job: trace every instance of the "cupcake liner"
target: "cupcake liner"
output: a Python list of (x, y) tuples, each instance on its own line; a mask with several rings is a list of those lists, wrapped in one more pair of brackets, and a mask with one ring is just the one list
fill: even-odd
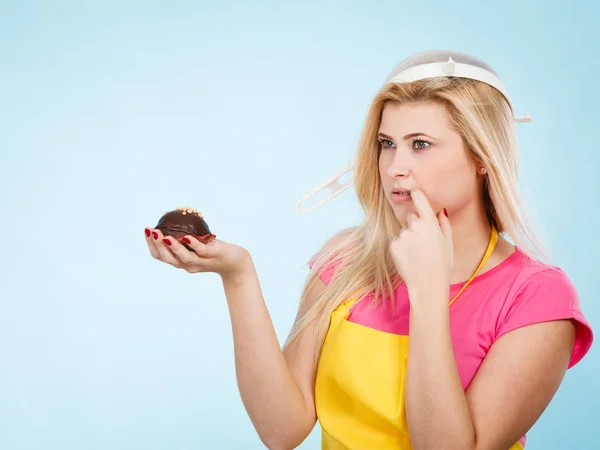
[[(186, 235), (192, 236), (199, 241), (204, 244), (209, 244), (207, 243), (211, 242), (216, 239), (216, 235), (212, 234), (200, 235), (188, 234)], [(176, 240), (186, 248), (191, 251), (194, 251), (188, 244), (183, 241), (183, 239), (185, 235), (181, 235), (183, 236), (175, 237)]]
[(208, 244), (216, 239), (216, 235), (211, 233), (203, 235), (199, 235), (188, 233), (184, 233), (174, 232), (166, 230), (161, 230), (165, 236), (169, 236), (176, 240), (187, 249), (190, 251), (195, 251), (183, 240), (185, 236), (191, 236), (199, 241), (204, 244)]

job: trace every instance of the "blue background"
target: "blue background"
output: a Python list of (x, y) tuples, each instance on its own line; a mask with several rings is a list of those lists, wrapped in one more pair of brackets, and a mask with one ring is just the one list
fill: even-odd
[[(284, 341), (294, 318), (308, 259), (331, 233), (360, 221), (361, 212), (352, 189), (311, 214), (297, 213), (294, 205), (301, 196), (351, 160), (369, 102), (392, 67), (409, 53), (434, 48), (450, 48), (475, 54), (493, 65), (507, 86), (519, 114), (532, 113), (535, 122), (518, 125), (524, 173), (537, 226), (556, 263), (566, 270), (579, 290), (583, 311), (596, 329), (600, 330), (599, 284), (595, 264), (600, 247), (598, 193), (600, 96), (597, 86), (600, 33), (596, 27), (600, 10), (593, 2), (506, 1), (502, 2), (395, 1), (213, 2), (124, 1), (120, 2), (0, 2), (0, 207), (3, 256), (0, 265), (0, 450), (134, 449), (263, 449), (242, 406), (235, 381), (230, 323), (219, 277), (211, 274), (188, 275), (149, 257), (142, 228), (154, 225), (163, 211), (185, 205), (200, 209), (219, 238), (247, 247), (253, 255), (279, 338)], [(582, 363), (570, 371), (553, 402), (530, 434), (527, 449), (597, 448), (597, 426), (600, 415), (600, 347), (596, 344)], [(300, 448), (318, 448), (318, 427)]]

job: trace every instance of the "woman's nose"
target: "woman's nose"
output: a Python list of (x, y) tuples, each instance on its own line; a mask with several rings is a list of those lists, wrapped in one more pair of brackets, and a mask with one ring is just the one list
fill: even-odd
[(402, 151), (396, 151), (394, 157), (391, 162), (389, 166), (387, 171), (389, 176), (393, 178), (402, 178), (407, 176), (410, 172), (409, 167), (409, 163), (407, 155), (402, 155)]

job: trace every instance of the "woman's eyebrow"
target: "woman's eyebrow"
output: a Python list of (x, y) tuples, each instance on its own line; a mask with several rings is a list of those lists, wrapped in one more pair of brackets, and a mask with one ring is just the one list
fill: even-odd
[[(434, 139), (433, 137), (421, 132), (416, 132), (418, 133), (411, 133), (403, 137), (403, 141), (414, 137), (421, 136), (426, 136), (431, 138)], [(378, 137), (392, 141), (394, 141), (394, 138), (383, 133), (378, 133)]]

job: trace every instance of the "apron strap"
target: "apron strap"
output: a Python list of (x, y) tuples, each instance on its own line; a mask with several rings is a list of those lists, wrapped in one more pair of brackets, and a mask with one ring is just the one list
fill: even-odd
[(459, 291), (452, 299), (449, 304), (450, 306), (454, 302), (467, 287), (472, 281), (479, 273), (492, 254), (496, 246), (498, 239), (498, 233), (495, 227), (492, 227), (491, 237), (489, 241), (488, 246), (482, 259), (479, 265), (467, 282), (463, 285)]

